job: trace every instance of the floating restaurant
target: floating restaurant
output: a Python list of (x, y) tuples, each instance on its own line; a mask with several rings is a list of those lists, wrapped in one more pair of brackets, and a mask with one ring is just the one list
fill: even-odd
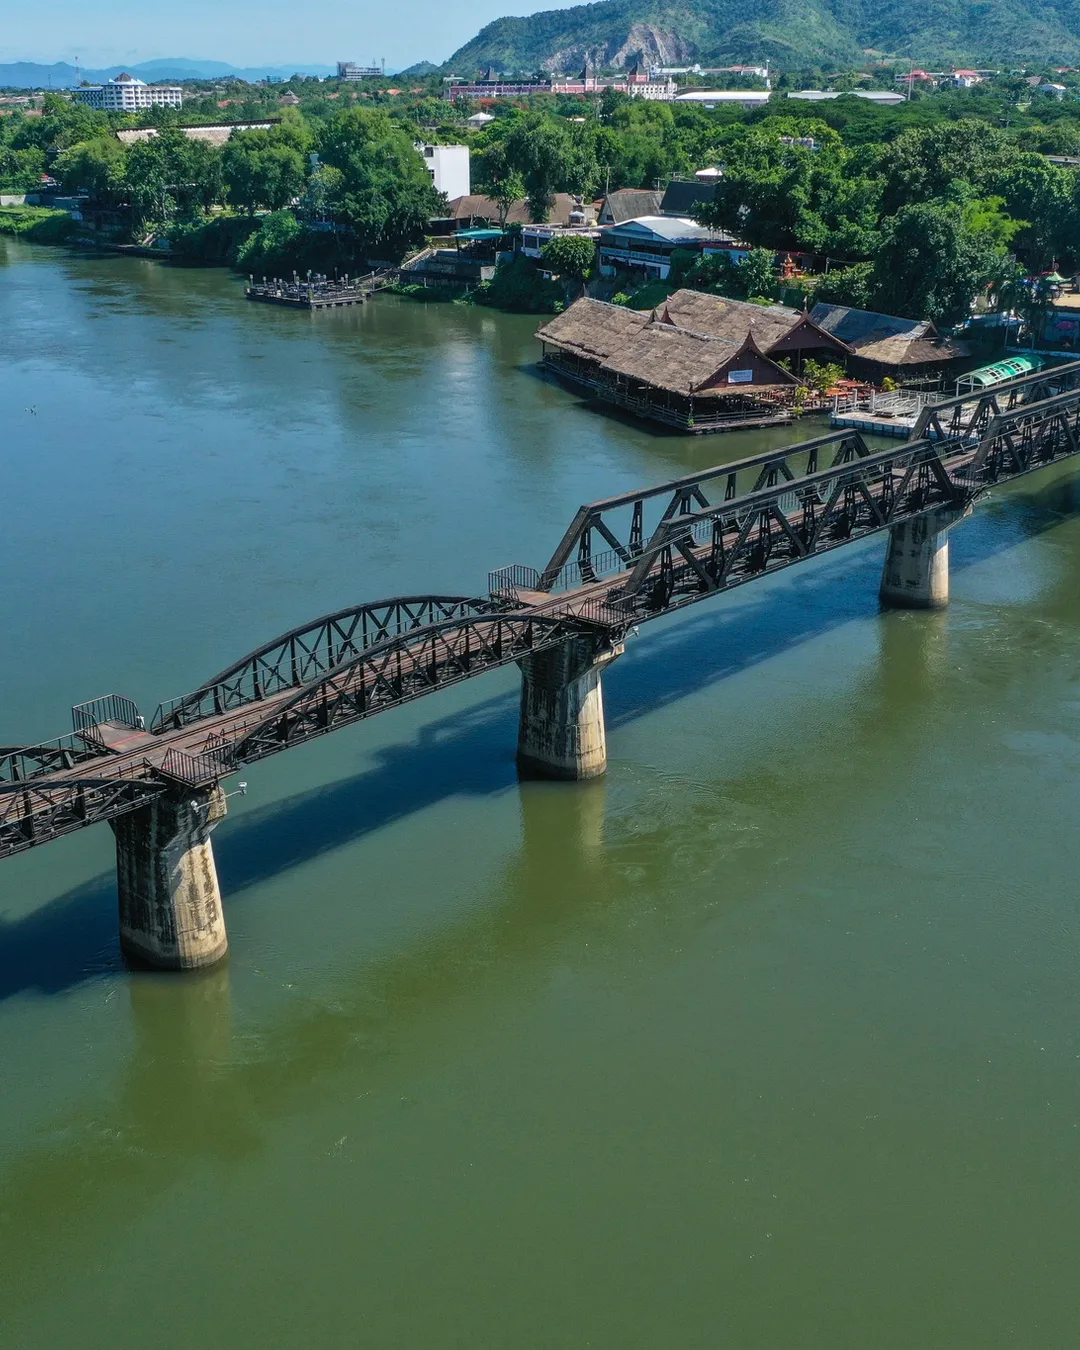
[(874, 372), (878, 378), (909, 367), (921, 375), (930, 364), (936, 368), (969, 355), (960, 344), (943, 342), (928, 324), (821, 304), (807, 313), (776, 305), (764, 306), (686, 289), (675, 292), (658, 308), (643, 312), (584, 297), (538, 329), (543, 365), (558, 376), (636, 415), (695, 433), (790, 421), (794, 416), (825, 406), (798, 375), (806, 360), (828, 361)]

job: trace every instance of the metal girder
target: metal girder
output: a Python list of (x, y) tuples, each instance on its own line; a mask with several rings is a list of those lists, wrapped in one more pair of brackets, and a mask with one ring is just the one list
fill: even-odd
[(996, 416), (987, 428), (965, 473), (965, 477), (989, 485), (1007, 478), (1015, 477), (1075, 453), (1080, 445), (1080, 395), (1076, 392), (1068, 392)]
[(701, 598), (712, 591), (728, 588), (883, 529), (898, 521), (944, 507), (963, 506), (976, 490), (952, 479), (942, 460), (942, 447), (933, 442), (909, 443), (759, 491), (705, 510), (668, 519), (648, 542), (622, 585), (609, 592), (609, 601), (639, 620)]
[(290, 689), (299, 688), (374, 645), (391, 640), (405, 632), (470, 614), (489, 613), (500, 608), (499, 602), (486, 598), (439, 595), (423, 595), (392, 598), (337, 611), (287, 632), (240, 659), (193, 692), (160, 705), (150, 728), (155, 734), (175, 730), (208, 717), (218, 715)]
[(89, 825), (114, 818), (145, 805), (167, 790), (167, 784), (148, 770), (145, 777), (94, 777), (64, 780), (58, 783), (36, 782), (0, 784), (0, 859)]
[(967, 393), (923, 408), (909, 438), (913, 441), (926, 438), (948, 439), (963, 438), (970, 439), (985, 432), (993, 420), (1001, 415), (1080, 388), (1080, 360), (1057, 365), (989, 387), (980, 393)]
[(100, 748), (75, 735), (68, 735), (51, 741), (27, 746), (0, 747), (0, 784), (19, 782), (73, 768), (77, 765), (100, 757)]
[[(962, 434), (905, 442), (871, 454), (857, 431), (844, 431), (581, 507), (543, 575), (521, 567), (495, 574), (501, 589), (495, 599), (432, 595), (395, 598), (336, 612), (277, 637), (187, 696), (162, 706), (153, 724), (157, 736), (97, 737), (102, 720), (138, 730), (135, 706), (114, 696), (75, 708), (76, 734), (52, 742), (0, 749), (0, 857), (139, 808), (162, 793), (209, 787), (248, 763), (563, 642), (586, 636), (600, 648), (630, 626), (936, 509), (960, 509), (990, 487), (1080, 452), (1080, 361), (1018, 382), (1012, 392), (998, 388), (970, 415), (971, 398), (959, 401)], [(937, 405), (939, 432), (952, 428), (947, 405)], [(566, 595), (538, 598), (536, 591), (568, 588)], [(606, 561), (593, 552), (593, 536), (608, 549)], [(1031, 390), (1056, 392), (1029, 402)]]
[[(548, 591), (592, 583), (605, 573), (615, 573), (633, 565), (648, 541), (671, 520), (698, 510), (707, 510), (712, 505), (707, 490), (727, 500), (782, 482), (794, 482), (821, 469), (866, 457), (870, 453), (859, 431), (846, 428), (796, 445), (766, 452), (653, 487), (614, 496), (581, 506), (537, 582), (537, 588)], [(593, 533), (599, 536), (600, 550), (593, 549)]]
[(375, 646), (309, 682), (232, 744), (232, 758), (237, 764), (251, 762), (500, 666), (588, 632), (595, 636), (603, 631), (597, 624), (567, 615), (550, 616), (518, 612), (450, 620)]

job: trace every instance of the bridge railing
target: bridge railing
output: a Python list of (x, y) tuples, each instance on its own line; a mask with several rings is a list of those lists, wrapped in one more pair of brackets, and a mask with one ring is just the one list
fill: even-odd
[(489, 572), (488, 583), (489, 593), (494, 600), (517, 602), (520, 591), (540, 590), (540, 572), (534, 567), (522, 564), (512, 564)]
[(82, 762), (99, 757), (100, 747), (83, 736), (70, 733), (61, 737), (31, 745), (11, 747), (0, 747), (0, 784), (12, 782), (24, 782), (33, 778), (69, 769)]
[(230, 746), (223, 745), (216, 749), (193, 753), (170, 748), (158, 767), (161, 775), (190, 787), (211, 786), (236, 771), (237, 767), (233, 759)]
[(112, 723), (128, 727), (134, 730), (142, 728), (143, 723), (138, 707), (132, 699), (113, 693), (76, 705), (72, 709), (72, 721), (75, 734), (102, 743), (97, 728), (103, 723)]
[(145, 762), (133, 762), (125, 765), (110, 765), (107, 777), (102, 771), (96, 777), (88, 765), (86, 778), (46, 781), (32, 780), (21, 783), (0, 783), (0, 859), (98, 822), (112, 819), (143, 806), (162, 794), (166, 786), (158, 772)]

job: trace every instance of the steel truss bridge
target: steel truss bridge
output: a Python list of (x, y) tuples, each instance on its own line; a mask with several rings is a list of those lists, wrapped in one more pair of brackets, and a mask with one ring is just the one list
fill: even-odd
[(164, 793), (211, 788), (248, 764), (451, 685), (583, 637), (600, 644), (623, 638), (629, 628), (917, 517), (943, 510), (963, 510), (986, 489), (1080, 453), (1080, 360), (927, 408), (908, 441), (872, 451), (856, 430), (845, 430), (580, 507), (546, 567), (513, 566), (491, 573), (487, 597), (432, 595), (398, 597), (339, 611), (282, 634), (182, 697), (160, 705), (147, 728), (132, 701), (113, 694), (73, 708), (73, 732), (48, 743), (0, 747), (0, 858), (138, 809)]

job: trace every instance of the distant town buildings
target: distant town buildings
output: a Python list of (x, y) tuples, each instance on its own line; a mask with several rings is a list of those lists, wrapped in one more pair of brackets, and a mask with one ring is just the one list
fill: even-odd
[[(209, 124), (204, 123), (178, 126), (173, 129), (182, 133), (187, 139), (201, 141), (219, 147), (224, 146), (235, 132), (255, 130), (268, 131), (279, 125), (281, 118), (274, 118), (246, 121), (227, 121)], [(156, 127), (120, 128), (115, 133), (117, 139), (124, 144), (131, 144), (152, 139), (159, 134)]]
[(385, 58), (379, 66), (363, 66), (350, 61), (338, 61), (337, 66), (337, 78), (352, 81), (358, 81), (373, 78), (382, 78), (385, 74)]
[(734, 75), (753, 77), (764, 80), (766, 88), (771, 88), (770, 74), (768, 65), (736, 65), (725, 67), (704, 67), (699, 64), (676, 67), (663, 67), (655, 66), (650, 68), (650, 76), (655, 79), (662, 77), (670, 77), (691, 74), (697, 76)]
[(598, 93), (611, 89), (636, 97), (657, 101), (670, 101), (676, 96), (677, 86), (669, 77), (654, 76), (638, 63), (623, 74), (602, 77), (587, 65), (576, 75), (553, 75), (549, 78), (507, 78), (490, 68), (473, 82), (449, 76), (446, 82), (445, 97), (451, 101), (460, 97), (483, 98), (513, 97), (542, 94), (584, 95)]
[(469, 147), (462, 145), (441, 145), (418, 142), (415, 148), (424, 159), (428, 171), (437, 190), (443, 192), (451, 200), (469, 196), (471, 192), (470, 157)]
[(72, 94), (73, 100), (103, 111), (135, 112), (157, 106), (182, 108), (183, 94), (180, 86), (152, 86), (126, 72), (122, 72), (102, 85), (86, 85), (74, 90)]

